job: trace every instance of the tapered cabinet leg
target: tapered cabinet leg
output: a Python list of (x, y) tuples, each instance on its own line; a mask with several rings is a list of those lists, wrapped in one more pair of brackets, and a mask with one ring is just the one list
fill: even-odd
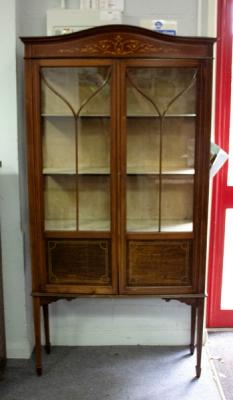
[(197, 358), (196, 373), (196, 377), (199, 378), (201, 374), (201, 364), (202, 352), (203, 336), (203, 332), (204, 312), (204, 299), (198, 299), (198, 303), (197, 312), (198, 316), (197, 325)]
[(45, 349), (47, 354), (50, 354), (51, 349), (50, 340), (49, 322), (49, 308), (48, 304), (42, 306), (43, 310), (44, 327), (45, 337)]
[(41, 351), (41, 327), (40, 308), (40, 298), (38, 297), (33, 297), (34, 318), (34, 322), (35, 342), (35, 357), (36, 371), (38, 376), (42, 376), (42, 370)]
[(191, 331), (190, 348), (190, 352), (192, 356), (194, 354), (195, 346), (195, 339), (196, 321), (196, 305), (192, 305), (191, 308)]

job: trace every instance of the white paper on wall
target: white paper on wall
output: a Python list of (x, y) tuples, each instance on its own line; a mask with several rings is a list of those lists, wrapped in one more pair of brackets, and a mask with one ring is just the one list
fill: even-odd
[(117, 10), (122, 11), (124, 10), (124, 0), (99, 0), (99, 9)]
[(210, 170), (210, 178), (213, 178), (219, 171), (227, 160), (228, 158), (228, 154), (222, 149), (217, 145), (215, 143), (211, 143), (210, 160), (211, 165)]
[(80, 9), (90, 9), (91, 7), (91, 0), (80, 0)]
[(95, 10), (99, 8), (99, 0), (91, 0), (91, 8)]
[(111, 21), (115, 23), (120, 23), (121, 21), (121, 12), (114, 10), (104, 10), (100, 11), (100, 20), (103, 21)]

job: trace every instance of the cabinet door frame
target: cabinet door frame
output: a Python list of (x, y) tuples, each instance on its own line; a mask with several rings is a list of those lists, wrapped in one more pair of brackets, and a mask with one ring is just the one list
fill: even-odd
[[(26, 89), (28, 101), (26, 105), (27, 109), (28, 141), (28, 170), (30, 215), (31, 248), (33, 279), (33, 293), (39, 292), (58, 293), (109, 294), (113, 294), (117, 293), (118, 283), (117, 264), (117, 260), (116, 205), (117, 188), (116, 147), (116, 68), (114, 60), (108, 59), (56, 59), (26, 60)], [(107, 66), (112, 68), (110, 125), (111, 138), (110, 142), (111, 160), (110, 164), (111, 172), (110, 194), (111, 210), (111, 227), (110, 231), (44, 231), (44, 210), (43, 187), (42, 158), (42, 136), (41, 111), (41, 88), (40, 69), (44, 67), (62, 68), (83, 67), (89, 68)], [(46, 242), (49, 238), (58, 239), (109, 239), (111, 242), (111, 263), (112, 285), (105, 286), (98, 285), (62, 284), (54, 284), (48, 283), (48, 279), (46, 263)]]
[[(208, 289), (207, 318), (207, 324), (208, 328), (232, 328), (233, 324), (233, 309), (222, 309), (221, 303), (223, 280), (223, 270), (225, 233), (226, 213), (226, 209), (233, 209), (233, 187), (228, 185), (228, 176), (229, 162), (226, 162), (221, 169), (213, 179), (210, 236)], [(229, 145), (232, 122), (231, 110), (233, 106), (232, 91), (232, 29), (233, 7), (233, 0), (218, 0), (217, 40), (216, 57), (216, 90), (217, 96), (215, 104), (215, 132), (214, 141), (225, 151), (229, 154)]]
[[(121, 108), (120, 112), (121, 118), (121, 122), (119, 132), (120, 137), (119, 154), (120, 175), (119, 188), (121, 203), (118, 220), (122, 221), (120, 232), (120, 247), (119, 288), (120, 294), (172, 294), (176, 295), (183, 294), (203, 293), (205, 289), (205, 252), (207, 225), (208, 182), (210, 126), (210, 117), (205, 119), (205, 115), (210, 116), (211, 109), (210, 104), (212, 67), (210, 60), (183, 60), (159, 59), (155, 60), (135, 59), (131, 59), (122, 61), (120, 66)], [(154, 233), (126, 233), (126, 226), (126, 134), (126, 89), (126, 67), (152, 67), (197, 68), (197, 109), (195, 141), (196, 139), (195, 152), (194, 198), (193, 217), (193, 232), (171, 233), (162, 232)], [(126, 242), (131, 239), (148, 240), (180, 240), (185, 239), (193, 241), (192, 272), (191, 285), (185, 286), (139, 286), (133, 287), (127, 285), (127, 265)]]

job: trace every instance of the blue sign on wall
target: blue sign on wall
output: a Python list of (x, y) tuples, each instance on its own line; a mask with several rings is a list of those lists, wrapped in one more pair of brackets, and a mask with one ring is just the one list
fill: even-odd
[(164, 33), (162, 34), (176, 35), (177, 28), (177, 24), (176, 21), (155, 20), (154, 20), (153, 23), (154, 30), (157, 32)]

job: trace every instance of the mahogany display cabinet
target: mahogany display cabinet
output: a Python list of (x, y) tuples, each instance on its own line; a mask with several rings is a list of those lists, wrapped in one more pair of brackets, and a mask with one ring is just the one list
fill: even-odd
[(113, 25), (94, 28), (63, 36), (22, 38), (25, 45), (25, 91), (27, 114), (28, 146), (28, 170), (33, 298), (34, 310), (36, 369), (38, 374), (42, 374), (40, 308), (43, 307), (46, 344), (46, 351), (50, 352), (48, 304), (59, 299), (71, 299), (83, 296), (101, 297), (136, 296), (152, 296), (168, 300), (178, 300), (191, 306), (191, 331), (190, 352), (194, 353), (195, 333), (197, 329), (197, 357), (196, 376), (200, 377), (205, 289), (211, 107), (213, 38), (172, 37), (141, 28), (121, 25)]

